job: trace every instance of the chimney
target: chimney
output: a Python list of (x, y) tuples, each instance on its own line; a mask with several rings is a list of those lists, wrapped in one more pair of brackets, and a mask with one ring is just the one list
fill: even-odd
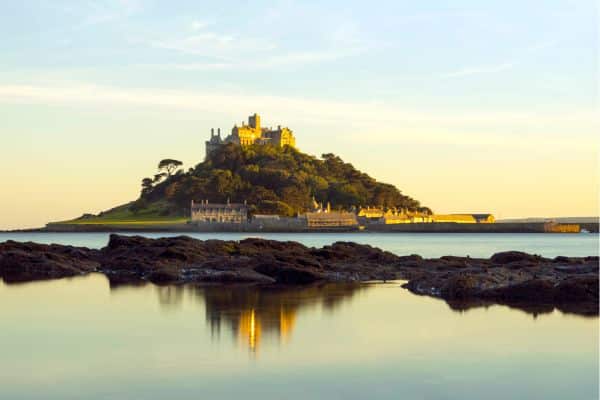
[(220, 128), (218, 128), (217, 131), (219, 133), (217, 133), (220, 138), (221, 133)]
[(211, 128), (211, 139), (214, 135), (214, 128)]

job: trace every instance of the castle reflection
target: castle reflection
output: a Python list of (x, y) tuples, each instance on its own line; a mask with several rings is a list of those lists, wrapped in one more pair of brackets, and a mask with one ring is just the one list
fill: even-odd
[(331, 312), (345, 302), (350, 300), (357, 292), (368, 287), (364, 285), (354, 285), (327, 284), (323, 285), (298, 288), (214, 287), (197, 289), (197, 293), (203, 298), (206, 306), (206, 319), (213, 335), (220, 335), (224, 325), (228, 328), (238, 340), (252, 352), (257, 352), (266, 336), (283, 345), (289, 341), (296, 324), (298, 314), (305, 308), (320, 307)]
[(195, 302), (205, 305), (206, 322), (213, 339), (220, 338), (223, 330), (231, 333), (238, 342), (255, 354), (265, 343), (285, 344), (291, 340), (299, 315), (303, 310), (320, 311), (327, 313), (333, 313), (345, 303), (350, 302), (355, 295), (371, 288), (368, 284), (331, 283), (296, 287), (242, 286), (238, 285), (208, 286), (175, 285), (157, 286), (149, 284), (133, 285), (124, 285), (110, 284), (112, 294), (136, 291), (140, 286), (153, 287), (162, 311), (175, 312), (191, 299)]
[[(350, 301), (355, 295), (370, 286), (362, 284), (322, 284), (312, 286), (298, 287), (209, 286), (205, 287), (185, 286), (153, 286), (162, 309), (166, 311), (175, 311), (190, 297), (205, 305), (206, 313), (206, 322), (214, 339), (218, 339), (224, 330), (230, 332), (239, 343), (255, 354), (265, 342), (283, 344), (289, 341), (296, 326), (298, 315), (304, 309), (318, 309), (330, 313), (334, 312), (343, 304)], [(135, 289), (130, 285), (110, 285), (113, 293)]]

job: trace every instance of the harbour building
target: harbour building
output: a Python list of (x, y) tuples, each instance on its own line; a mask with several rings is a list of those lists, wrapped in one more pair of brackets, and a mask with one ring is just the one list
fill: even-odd
[(199, 202), (194, 202), (192, 199), (191, 204), (191, 221), (194, 223), (227, 223), (240, 224), (248, 222), (248, 206), (244, 203), (230, 203), (229, 201), (226, 203), (210, 203), (206, 200)]

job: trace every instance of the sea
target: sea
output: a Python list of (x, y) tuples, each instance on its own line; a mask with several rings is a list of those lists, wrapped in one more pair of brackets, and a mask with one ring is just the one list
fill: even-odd
[[(111, 286), (103, 275), (94, 275), (21, 284), (0, 283), (0, 399), (410, 399), (598, 399), (599, 320), (550, 309), (524, 311), (501, 305), (477, 304), (457, 309), (438, 299), (414, 295), (401, 287), (402, 281), (355, 284), (326, 284), (303, 287), (196, 286)], [(450, 255), (488, 257), (498, 251), (519, 250), (548, 257), (598, 255), (598, 234), (421, 234), (403, 233), (289, 234), (222, 234), (189, 234), (195, 238), (238, 240), (248, 236), (301, 242), (309, 246), (322, 246), (338, 241), (352, 241), (376, 246), (398, 254), (419, 254), (429, 258)], [(57, 243), (98, 248), (107, 245), (108, 233), (0, 233), (0, 242), (11, 240)], [(150, 237), (167, 236), (163, 233), (143, 234)]]

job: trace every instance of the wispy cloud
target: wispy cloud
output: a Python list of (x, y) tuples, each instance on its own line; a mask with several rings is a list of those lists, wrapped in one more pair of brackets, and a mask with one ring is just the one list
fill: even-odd
[(81, 22), (74, 27), (76, 28), (81, 28), (100, 24), (109, 23), (121, 19), (126, 18), (139, 11), (143, 8), (143, 0), (104, 0), (106, 1), (94, 2), (82, 2), (81, 7), (69, 9), (74, 13), (80, 15)]
[(537, 52), (558, 46), (557, 45), (561, 42), (557, 40), (550, 40), (536, 43), (519, 50), (519, 55), (514, 57), (514, 59), (490, 65), (484, 65), (472, 67), (468, 67), (441, 75), (444, 78), (456, 78), (465, 77), (473, 75), (496, 73), (506, 71), (512, 69), (520, 64), (529, 57)]
[(442, 77), (449, 78), (463, 77), (473, 75), (491, 73), (499, 72), (507, 70), (512, 68), (517, 64), (514, 62), (507, 62), (494, 65), (482, 66), (466, 68), (455, 71), (448, 73), (442, 75)]
[(284, 120), (299, 118), (309, 121), (328, 124), (333, 123), (337, 125), (352, 126), (354, 131), (366, 128), (372, 129), (374, 120), (380, 126), (391, 126), (398, 130), (403, 126), (411, 129), (415, 126), (435, 125), (442, 129), (454, 126), (490, 126), (496, 129), (503, 126), (551, 125), (596, 127), (596, 116), (593, 110), (566, 111), (562, 113), (544, 113), (505, 111), (442, 112), (418, 109), (410, 110), (398, 105), (363, 101), (343, 101), (287, 96), (276, 96), (230, 92), (181, 91), (152, 88), (136, 89), (94, 85), (85, 83), (56, 86), (26, 85), (0, 85), (0, 103), (15, 104), (33, 104), (83, 106), (111, 106), (119, 108), (130, 107), (137, 109), (147, 107), (199, 111), (221, 114), (230, 113), (237, 115), (245, 115), (250, 107), (254, 110), (260, 110), (271, 115), (278, 115)]
[(265, 69), (270, 69), (280, 67), (302, 66), (312, 64), (319, 64), (324, 62), (333, 61), (358, 54), (362, 51), (359, 49), (351, 49), (353, 50), (321, 51), (312, 51), (284, 52), (272, 55), (266, 55), (258, 59), (244, 58), (213, 57), (214, 61), (208, 61), (181, 63), (143, 64), (137, 66), (159, 69), (189, 71), (206, 71), (242, 69), (246, 70)]
[(208, 22), (199, 20), (195, 20), (191, 23), (190, 28), (193, 31), (198, 31), (203, 29), (210, 25)]
[(151, 40), (144, 42), (154, 48), (177, 52), (193, 60), (174, 63), (147, 63), (142, 66), (163, 69), (187, 70), (194, 71), (248, 69), (266, 69), (287, 66), (300, 66), (331, 61), (360, 54), (368, 50), (371, 46), (365, 42), (357, 25), (350, 20), (345, 20), (338, 23), (325, 33), (316, 46), (309, 48), (291, 48), (287, 46), (280, 46), (277, 35), (261, 36), (253, 36), (247, 33), (243, 34), (210, 29), (213, 24), (203, 20), (195, 20), (190, 24), (190, 29), (193, 33), (174, 37)]
[(272, 43), (263, 39), (253, 38), (244, 38), (233, 35), (207, 31), (202, 31), (191, 35), (180, 38), (150, 41), (149, 43), (152, 47), (165, 49), (180, 52), (185, 54), (219, 58), (220, 59), (233, 57), (237, 54), (246, 54), (273, 50), (276, 46)]

